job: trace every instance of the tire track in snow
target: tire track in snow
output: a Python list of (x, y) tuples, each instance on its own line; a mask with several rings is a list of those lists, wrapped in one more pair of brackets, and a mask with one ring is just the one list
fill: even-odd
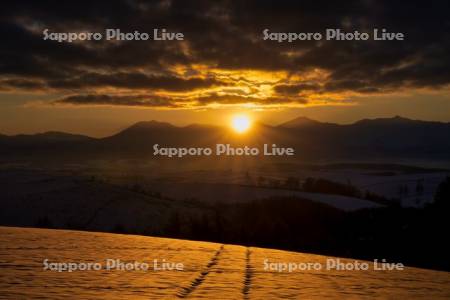
[(252, 283), (253, 272), (254, 268), (251, 265), (251, 252), (249, 247), (248, 246), (246, 252), (245, 265), (245, 269), (244, 280), (243, 284), (244, 284), (242, 292), (243, 292), (243, 296), (244, 300), (249, 298), (249, 294)]
[(222, 252), (224, 248), (224, 245), (221, 245), (220, 247), (215, 253), (211, 259), (206, 266), (206, 268), (193, 280), (189, 286), (185, 287), (184, 287), (177, 293), (177, 297), (180, 298), (186, 298), (200, 285), (201, 285), (205, 278), (210, 272), (212, 268), (216, 265), (219, 259), (219, 257)]

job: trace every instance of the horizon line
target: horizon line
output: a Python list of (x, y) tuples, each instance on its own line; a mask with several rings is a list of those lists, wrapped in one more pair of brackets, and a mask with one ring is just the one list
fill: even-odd
[[(86, 134), (67, 131), (51, 130), (32, 133), (27, 133), (7, 134), (0, 132), (0, 136), (12, 137), (23, 136), (32, 136), (48, 134), (64, 134), (76, 136), (81, 136), (96, 139), (100, 139), (110, 137), (120, 133), (141, 123), (151, 123), (164, 124), (176, 128), (186, 128), (194, 126), (200, 126), (220, 128), (228, 127), (225, 125), (219, 125), (208, 123), (192, 123), (185, 125), (177, 125), (169, 122), (156, 120), (155, 119), (144, 121), (139, 121), (132, 123), (124, 128), (117, 131), (109, 135), (101, 136), (97, 137)], [(415, 119), (399, 116), (401, 115), (395, 115), (391, 117), (386, 117), (364, 118), (358, 120), (350, 123), (340, 123), (323, 121), (319, 121), (302, 115), (275, 125), (272, 125), (256, 120), (252, 123), (274, 128), (277, 128), (300, 119), (318, 124), (342, 126), (351, 126), (359, 123), (363, 121), (390, 120), (400, 120), (416, 122), (436, 123), (445, 124), (450, 124), (450, 121), (446, 122), (433, 120)]]

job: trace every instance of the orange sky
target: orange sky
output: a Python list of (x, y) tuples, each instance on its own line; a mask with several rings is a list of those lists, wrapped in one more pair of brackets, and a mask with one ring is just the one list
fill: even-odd
[[(0, 34), (6, 42), (0, 48), (0, 134), (34, 133), (54, 130), (98, 136), (110, 135), (138, 121), (152, 120), (165, 121), (178, 125), (197, 123), (223, 124), (234, 113), (250, 113), (255, 120), (274, 125), (299, 116), (330, 122), (349, 123), (365, 118), (400, 116), (422, 120), (450, 121), (450, 71), (448, 16), (448, 3), (442, 1), (433, 5), (412, 1), (400, 4), (392, 1), (347, 1), (337, 4), (320, 5), (320, 1), (281, 1), (274, 5), (269, 1), (194, 1), (145, 1), (115, 1), (106, 8), (100, 3), (89, 2), (89, 10), (73, 1), (58, 5), (43, 4), (36, 6), (30, 2), (4, 5), (1, 12)], [(264, 38), (264, 31), (283, 33), (325, 32), (329, 27), (350, 33), (357, 31), (369, 34), (379, 27), (406, 36), (403, 40), (388, 41), (364, 40), (329, 40), (325, 39), (284, 42)], [(104, 32), (109, 28), (116, 28), (123, 32), (137, 31), (147, 33), (163, 28), (169, 32), (183, 33), (183, 40), (169, 41), (151, 40), (78, 40), (74, 42), (58, 41), (44, 38), (44, 33), (68, 33)]]
[(84, 134), (97, 137), (110, 135), (138, 121), (152, 120), (165, 121), (181, 126), (193, 123), (223, 124), (229, 120), (230, 115), (245, 112), (255, 119), (268, 124), (276, 125), (299, 116), (304, 116), (321, 121), (341, 123), (350, 123), (365, 118), (390, 117), (397, 115), (417, 119), (450, 122), (450, 97), (448, 93), (433, 93), (429, 92), (419, 94), (374, 96), (354, 99), (347, 105), (333, 105), (307, 106), (296, 108), (281, 108), (259, 109), (241, 107), (229, 108), (189, 109), (157, 109), (116, 106), (60, 106), (42, 105), (40, 101), (47, 95), (19, 94), (0, 94), (0, 133), (5, 134), (34, 133), (49, 131), (61, 131)]

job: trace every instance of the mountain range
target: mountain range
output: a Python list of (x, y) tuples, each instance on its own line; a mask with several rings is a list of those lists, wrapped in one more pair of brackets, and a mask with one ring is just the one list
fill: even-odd
[(347, 125), (320, 122), (303, 117), (297, 118), (277, 126), (271, 126), (259, 123), (254, 124), (250, 132), (243, 135), (237, 135), (227, 128), (218, 126), (195, 124), (183, 127), (178, 127), (171, 124), (155, 121), (139, 122), (114, 135), (103, 138), (96, 138), (59, 132), (49, 132), (32, 135), (18, 135), (12, 136), (0, 135), (0, 150), (1, 160), (6, 161), (13, 159), (37, 159), (41, 158), (64, 159), (129, 158), (154, 158), (152, 148), (155, 143), (167, 147), (210, 147), (217, 143), (229, 143), (233, 145), (243, 145), (256, 146), (274, 143), (280, 146), (295, 147), (298, 159), (318, 159), (353, 160), (394, 159), (398, 158), (407, 159), (450, 160), (450, 123), (413, 120), (397, 116), (392, 118), (366, 119)]

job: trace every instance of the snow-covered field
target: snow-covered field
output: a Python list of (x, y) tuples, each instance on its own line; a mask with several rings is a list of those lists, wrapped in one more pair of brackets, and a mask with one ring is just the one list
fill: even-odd
[[(450, 273), (408, 267), (402, 271), (358, 271), (314, 270), (286, 272), (265, 269), (264, 261), (274, 263), (317, 263), (324, 265), (329, 257), (302, 253), (201, 242), (138, 236), (57, 230), (0, 227), (0, 299), (7, 299), (174, 299), (178, 298), (199, 299), (318, 299), (325, 298), (348, 299), (371, 299), (375, 298), (394, 299), (450, 299)], [(101, 263), (102, 270), (63, 272), (44, 270), (44, 259), (53, 263)], [(119, 259), (123, 262), (147, 262), (150, 266), (150, 270), (105, 270), (105, 259)], [(153, 270), (154, 259), (174, 263), (183, 263), (183, 270)], [(342, 263), (354, 260), (341, 259)]]
[(365, 208), (372, 208), (382, 206), (374, 202), (358, 198), (339, 195), (335, 195), (318, 193), (312, 193), (281, 189), (264, 188), (253, 186), (247, 186), (234, 184), (212, 183), (198, 183), (184, 182), (180, 183), (166, 182), (159, 182), (150, 184), (151, 189), (174, 199), (193, 198), (203, 201), (229, 203), (246, 202), (258, 199), (263, 199), (273, 197), (298, 197), (326, 204), (342, 210), (350, 211)]
[[(200, 203), (191, 199), (196, 199), (208, 204), (216, 202), (230, 203), (250, 201), (275, 196), (296, 196), (327, 204), (345, 210), (353, 210), (362, 208), (379, 206), (378, 204), (362, 199), (336, 195), (332, 195), (245, 186), (241, 184), (210, 182), (187, 182), (146, 180), (141, 179), (137, 182), (142, 188), (154, 192), (159, 192), (163, 197), (158, 197), (142, 193), (138, 193), (125, 187), (135, 185), (133, 181), (119, 181), (118, 185), (98, 180), (92, 181), (88, 175), (84, 177), (43, 171), (27, 170), (0, 170), (0, 188), (2, 192), (0, 203), (0, 221), (2, 225), (34, 227), (40, 220), (48, 218), (56, 228), (84, 228), (90, 230), (110, 231), (120, 225), (141, 231), (146, 230), (159, 230), (174, 210), (184, 213), (201, 211)], [(227, 177), (223, 175), (219, 177), (226, 182)]]
[[(264, 166), (251, 169), (214, 169), (192, 170), (180, 168), (173, 170), (164, 170), (152, 175), (148, 172), (141, 172), (140, 182), (151, 190), (176, 199), (193, 198), (209, 201), (241, 202), (264, 197), (276, 196), (295, 195), (331, 205), (344, 210), (352, 210), (377, 206), (377, 204), (363, 199), (348, 197), (338, 197), (321, 194), (310, 194), (293, 191), (287, 192), (279, 189), (257, 188), (257, 178), (262, 177), (283, 182), (289, 177), (293, 177), (302, 181), (309, 177), (316, 178), (321, 178), (344, 184), (351, 184), (363, 192), (368, 191), (387, 198), (400, 200), (401, 205), (405, 207), (421, 207), (433, 201), (437, 187), (450, 173), (444, 170), (416, 169), (406, 166), (369, 164), (368, 166), (360, 167), (356, 165), (336, 167), (326, 166), (305, 167), (301, 165), (273, 166)], [(111, 173), (111, 178), (115, 181), (122, 183), (131, 181), (120, 174)], [(422, 186), (419, 192), (418, 185)]]

